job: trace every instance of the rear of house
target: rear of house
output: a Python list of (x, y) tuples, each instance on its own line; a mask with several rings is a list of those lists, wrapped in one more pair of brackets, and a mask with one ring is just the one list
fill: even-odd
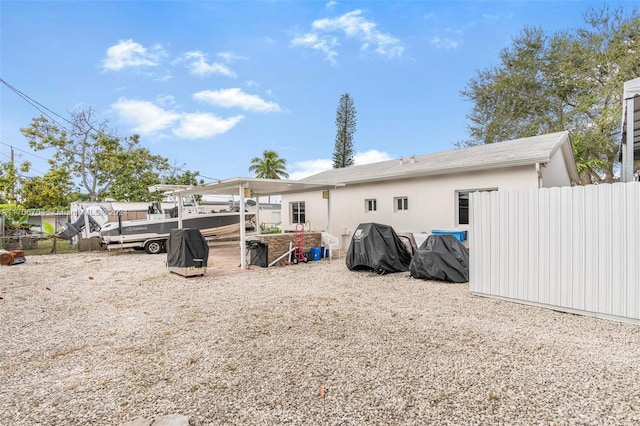
[(568, 133), (560, 132), (545, 135), (474, 147), (331, 170), (303, 179), (303, 182), (328, 184), (334, 187), (329, 190), (282, 195), (282, 223), (285, 230), (293, 230), (298, 223), (306, 224), (307, 230), (325, 230), (339, 238), (342, 249), (348, 246), (352, 233), (359, 223), (374, 222), (390, 225), (398, 232), (429, 233), (434, 230), (469, 230), (469, 192), (526, 189), (572, 185), (579, 180)]

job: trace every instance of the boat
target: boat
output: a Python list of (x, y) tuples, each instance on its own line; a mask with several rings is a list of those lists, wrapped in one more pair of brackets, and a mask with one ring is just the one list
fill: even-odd
[[(75, 203), (72, 207), (72, 216), (76, 220), (66, 224), (64, 229), (57, 234), (59, 238), (70, 240), (81, 234), (83, 238), (99, 237), (103, 247), (109, 250), (131, 248), (145, 251), (150, 254), (157, 254), (166, 251), (166, 246), (171, 230), (178, 229), (178, 207), (175, 202), (165, 200), (165, 202), (153, 202), (148, 205), (145, 219), (122, 220), (122, 213), (141, 208), (139, 203), (119, 203), (113, 202), (91, 203)], [(186, 196), (183, 200), (182, 228), (199, 229), (205, 238), (230, 236), (240, 234), (240, 213), (234, 210), (205, 213), (195, 201), (194, 197)], [(244, 227), (253, 227), (254, 214), (246, 214), (247, 222)], [(117, 221), (110, 221), (109, 216), (116, 217)]]

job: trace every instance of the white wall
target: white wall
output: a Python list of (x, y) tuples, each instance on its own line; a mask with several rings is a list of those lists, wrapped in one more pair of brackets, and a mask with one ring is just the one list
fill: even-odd
[(282, 225), (285, 231), (295, 231), (295, 225), (291, 221), (291, 211), (290, 202), (305, 202), (305, 211), (306, 221), (308, 222), (306, 230), (321, 231), (325, 231), (329, 228), (327, 227), (328, 215), (328, 200), (322, 198), (322, 191), (314, 191), (310, 192), (306, 192), (293, 195), (282, 195), (281, 214)]
[(571, 179), (567, 170), (563, 151), (560, 146), (556, 151), (551, 158), (551, 160), (546, 164), (541, 166), (542, 182), (541, 186), (547, 188), (554, 187), (569, 186)]
[(470, 239), (470, 289), (473, 293), (553, 308), (559, 310), (640, 323), (640, 220), (640, 182), (623, 183), (506, 192), (473, 194)]
[[(269, 226), (272, 225), (276, 225), (281, 223), (281, 209), (265, 208), (261, 207), (259, 211), (259, 222), (258, 226), (265, 225)], [(256, 211), (254, 206), (253, 208), (249, 209), (250, 212), (255, 213)]]
[[(348, 246), (352, 233), (361, 222), (376, 222), (392, 226), (396, 232), (429, 232), (434, 229), (468, 229), (467, 225), (457, 226), (457, 190), (467, 190), (497, 188), (501, 190), (538, 188), (538, 178), (534, 165), (493, 170), (421, 178), (353, 185), (330, 190), (331, 204), (331, 234), (340, 237), (343, 249)], [(306, 217), (311, 223), (311, 228), (317, 230), (327, 230), (327, 200), (323, 199), (320, 191), (293, 195), (282, 195), (282, 218), (285, 229), (292, 228), (289, 207), (291, 201), (304, 201), (306, 205)], [(408, 196), (408, 211), (394, 212), (394, 197)], [(377, 211), (369, 213), (365, 211), (365, 199), (377, 199)]]

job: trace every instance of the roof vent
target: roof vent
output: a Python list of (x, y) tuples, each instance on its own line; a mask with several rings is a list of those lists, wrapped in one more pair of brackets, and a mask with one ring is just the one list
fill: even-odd
[(416, 154), (412, 155), (410, 159), (410, 163), (413, 163), (411, 164), (415, 163), (415, 155)]
[(403, 165), (404, 159), (403, 161), (403, 157), (400, 157), (399, 161), (399, 165)]

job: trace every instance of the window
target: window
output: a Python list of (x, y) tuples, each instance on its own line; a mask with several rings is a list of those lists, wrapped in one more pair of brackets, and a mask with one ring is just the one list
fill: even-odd
[(368, 212), (375, 212), (377, 209), (377, 203), (376, 199), (366, 199), (365, 202), (365, 211)]
[(291, 223), (295, 224), (299, 223), (303, 224), (306, 222), (305, 213), (305, 202), (290, 202), (290, 211)]
[(496, 191), (498, 188), (492, 188), (490, 189), (481, 189), (461, 191), (456, 191), (457, 197), (458, 214), (458, 218), (457, 225), (469, 225), (469, 194), (473, 192), (485, 192)]
[(394, 208), (396, 212), (401, 211), (407, 211), (408, 209), (408, 197), (398, 197), (394, 198)]

